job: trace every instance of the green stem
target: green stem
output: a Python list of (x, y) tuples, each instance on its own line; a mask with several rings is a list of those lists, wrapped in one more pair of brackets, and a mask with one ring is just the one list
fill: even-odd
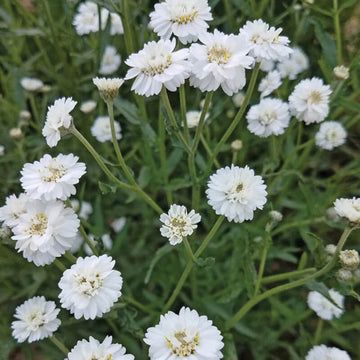
[(254, 295), (255, 296), (257, 295), (260, 289), (260, 284), (261, 286), (264, 271), (266, 259), (266, 256), (269, 248), (269, 244), (267, 238), (263, 249), (261, 257), (260, 265), (255, 288)]
[(184, 239), (183, 237), (183, 242), (185, 246), (186, 250), (189, 260), (191, 260), (196, 263), (197, 259), (196, 259), (189, 243), (188, 239), (185, 237)]
[(273, 275), (265, 277), (262, 278), (261, 282), (262, 284), (266, 284), (280, 281), (285, 280), (289, 280), (293, 278), (300, 277), (316, 272), (316, 268), (308, 268), (310, 269), (298, 270), (294, 271), (280, 274)]
[(234, 11), (232, 7), (232, 5), (230, 5), (230, 1), (228, 0), (224, 0), (224, 5), (226, 13), (227, 19), (228, 22), (230, 27), (229, 32), (232, 32), (234, 29)]
[[(36, 126), (38, 129), (38, 124), (40, 124), (40, 119), (36, 104), (33, 92), (28, 92), (28, 95), (32, 112), (33, 113), (33, 117), (35, 121)], [(39, 128), (40, 132), (42, 131)]]
[(66, 251), (64, 255), (64, 257), (72, 263), (76, 263), (77, 259), (73, 254), (68, 251)]
[[(97, 54), (97, 69), (99, 69), (101, 64), (101, 53), (102, 47), (101, 49), (102, 35), (102, 23), (101, 12), (101, 8), (99, 4), (97, 4), (98, 16), (98, 24), (99, 22), (98, 35)], [(109, 17), (110, 19), (110, 16)]]
[[(186, 280), (190, 273), (194, 263), (193, 260), (189, 260), (172, 294), (167, 303), (166, 303), (162, 312), (163, 313), (167, 312), (176, 299)], [(208, 234), (201, 245), (195, 253), (193, 258), (197, 259), (206, 248), (210, 241), (214, 236), (219, 228), (224, 219), (224, 216), (220, 216), (217, 220)]]
[(338, 6), (338, 0), (333, 0), (334, 23), (334, 24), (336, 36), (336, 43), (337, 57), (337, 61), (338, 65), (342, 65), (342, 48), (341, 33), (340, 22)]
[(50, 29), (53, 39), (55, 45), (57, 42), (57, 38), (55, 29), (54, 24), (55, 23), (53, 20), (47, 0), (42, 0), (43, 5), (45, 9), (46, 16), (47, 16)]
[(64, 272), (67, 268), (64, 266), (60, 260), (56, 258), (54, 261), (54, 264), (58, 267), (60, 271)]
[(187, 122), (186, 113), (187, 113), (186, 106), (186, 99), (185, 86), (186, 85), (182, 84), (179, 89), (180, 98), (180, 102), (181, 114), (182, 122), (184, 129), (185, 138), (188, 144), (190, 144), (190, 136)]
[[(212, 157), (213, 155), (212, 151), (203, 134), (201, 132), (200, 136), (200, 140), (205, 149), (206, 152), (208, 153), (209, 157)], [(214, 163), (217, 168), (220, 168), (220, 165), (217, 159), (214, 159)]]
[(299, 227), (304, 225), (308, 225), (316, 223), (325, 221), (325, 217), (317, 217), (319, 218), (303, 220), (294, 222), (288, 223), (282, 226), (277, 228), (271, 232), (271, 235), (274, 236), (277, 234), (289, 229), (290, 228)]
[(132, 37), (133, 31), (133, 30), (131, 26), (130, 25), (131, 18), (129, 9), (128, 4), (128, 0), (122, 0), (121, 2), (123, 15), (122, 17), (122, 21), (124, 28), (124, 33), (126, 49), (129, 56), (131, 54), (135, 51), (133, 36)]
[(137, 307), (141, 310), (151, 315), (157, 315), (157, 312), (153, 310), (148, 308), (148, 307), (143, 305), (143, 304), (132, 298), (131, 297), (122, 295), (122, 297), (121, 297), (124, 301)]
[(85, 241), (87, 245), (88, 245), (95, 256), (99, 256), (99, 254), (94, 245), (92, 241), (91, 241), (86, 233), (86, 232), (82, 225), (80, 225), (79, 228), (79, 230)]
[(346, 241), (351, 232), (355, 228), (346, 227), (339, 241), (334, 255), (330, 262), (329, 262), (322, 268), (308, 277), (304, 278), (272, 288), (268, 290), (263, 293), (252, 298), (240, 308), (238, 312), (228, 321), (226, 323), (226, 329), (228, 330), (231, 328), (244, 316), (256, 305), (262, 301), (276, 294), (298, 287), (303, 285), (327, 273), (337, 264), (338, 260), (338, 256)]
[(331, 103), (335, 100), (339, 93), (342, 87), (345, 82), (343, 79), (342, 81), (338, 81), (333, 92), (330, 97), (330, 103)]
[(320, 343), (321, 335), (323, 327), (323, 319), (321, 318), (319, 318), (317, 325), (317, 326), (314, 339), (313, 345), (318, 345)]
[(121, 335), (120, 332), (117, 327), (115, 323), (114, 323), (112, 319), (108, 318), (105, 318), (106, 321), (112, 329), (118, 339)]
[(53, 335), (53, 336), (49, 338), (52, 343), (67, 356), (69, 352), (69, 351), (65, 345)]

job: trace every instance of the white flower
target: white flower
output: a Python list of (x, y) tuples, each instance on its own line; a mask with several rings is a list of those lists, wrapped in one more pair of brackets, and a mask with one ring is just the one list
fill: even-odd
[(190, 236), (193, 232), (198, 226), (197, 223), (201, 222), (201, 216), (192, 209), (189, 214), (185, 206), (183, 206), (174, 204), (170, 206), (170, 208), (167, 215), (164, 213), (160, 215), (160, 220), (163, 224), (160, 229), (161, 235), (168, 238), (171, 245), (175, 245), (181, 243), (184, 237)]
[(125, 80), (136, 78), (132, 86), (131, 90), (140, 95), (150, 96), (159, 94), (163, 85), (170, 91), (175, 91), (179, 86), (185, 82), (185, 79), (189, 77), (190, 71), (190, 65), (187, 60), (189, 49), (183, 49), (174, 51), (177, 42), (173, 39), (172, 41), (168, 40), (151, 41), (144, 45), (144, 48), (137, 53), (131, 54), (125, 62), (130, 68), (126, 75)]
[(334, 347), (328, 347), (324, 345), (317, 345), (319, 346), (314, 346), (308, 353), (306, 356), (305, 360), (351, 360), (351, 359), (347, 352)]
[(344, 296), (339, 293), (333, 289), (329, 289), (329, 296), (335, 304), (331, 302), (325, 297), (317, 291), (311, 291), (308, 295), (307, 302), (309, 307), (321, 318), (325, 320), (331, 320), (335, 317), (340, 318), (344, 311)]
[(347, 135), (346, 130), (340, 122), (332, 121), (326, 121), (320, 125), (319, 131), (315, 134), (315, 143), (320, 147), (327, 150), (331, 150), (345, 143)]
[(104, 75), (108, 75), (116, 71), (119, 67), (121, 63), (121, 57), (118, 53), (115, 47), (111, 46), (106, 46), (102, 59), (100, 66), (99, 73)]
[(81, 201), (81, 205), (78, 199), (73, 199), (69, 202), (71, 202), (71, 205), (75, 212), (78, 212), (79, 216), (85, 220), (88, 220), (93, 211), (93, 207), (92, 207), (91, 203), (90, 203), (86, 201)]
[[(99, 142), (112, 141), (112, 137), (111, 130), (110, 120), (109, 116), (100, 116), (95, 119), (95, 120), (92, 127), (91, 128), (91, 133)], [(118, 140), (122, 138), (121, 130), (121, 126), (120, 125), (117, 121), (114, 121), (114, 123), (116, 138)]]
[(171, 35), (173, 34), (178, 37), (180, 41), (184, 44), (191, 42), (197, 41), (200, 34), (205, 33), (209, 26), (206, 22), (213, 19), (210, 8), (207, 0), (166, 0), (163, 2), (154, 5), (155, 11), (149, 14), (151, 19), (150, 24), (151, 28), (163, 39), (170, 39)]
[(263, 59), (268, 60), (280, 61), (289, 57), (293, 50), (288, 46), (289, 40), (286, 36), (280, 36), (282, 28), (275, 29), (275, 27), (271, 27), (261, 19), (248, 22), (239, 30), (240, 34), (244, 34), (251, 43), (252, 43), (253, 47), (250, 53), (251, 56), (255, 57), (256, 61), (260, 63)]
[(83, 258), (79, 257), (74, 265), (69, 269), (64, 272), (59, 284), (61, 291), (59, 296), (62, 307), (69, 310), (77, 320), (83, 316), (86, 319), (94, 319), (101, 316), (110, 310), (111, 306), (117, 301), (121, 294), (122, 282), (122, 278), (120, 272), (113, 269), (115, 262), (110, 256), (103, 255), (99, 257), (95, 256)]
[[(198, 111), (194, 110), (196, 111), (188, 111), (186, 114), (187, 125), (189, 129), (197, 127), (199, 123), (202, 111)], [(206, 114), (204, 119), (204, 123), (208, 117), (208, 114)]]
[(267, 137), (271, 135), (279, 135), (284, 133), (286, 128), (289, 126), (290, 116), (288, 104), (283, 102), (279, 99), (271, 98), (262, 99), (258, 105), (253, 105), (250, 109), (246, 116), (248, 123), (247, 127), (249, 131), (261, 137)]
[(233, 103), (235, 106), (240, 108), (242, 105), (245, 99), (245, 93), (242, 91), (239, 92), (232, 96), (232, 99)]
[(337, 78), (341, 80), (345, 80), (349, 78), (349, 68), (346, 67), (342, 65), (340, 66), (338, 66), (333, 69), (334, 74)]
[(269, 72), (261, 81), (258, 88), (258, 89), (261, 93), (261, 97), (265, 97), (272, 93), (275, 90), (281, 86), (282, 82), (280, 74), (277, 70), (276, 70)]
[(97, 32), (99, 29), (99, 23), (98, 8), (97, 4), (91, 1), (87, 1), (81, 4), (78, 8), (78, 12), (75, 16), (72, 23), (75, 27), (76, 31), (78, 35), (83, 35), (88, 34), (91, 32)]
[(66, 155), (60, 154), (53, 159), (49, 154), (45, 154), (40, 160), (33, 163), (25, 163), (21, 172), (22, 177), (20, 179), (22, 186), (28, 196), (32, 199), (43, 199), (48, 201), (57, 199), (66, 200), (70, 195), (74, 195), (76, 192), (75, 184), (79, 182), (80, 177), (86, 173), (86, 167), (84, 163), (78, 162), (79, 158), (71, 154)]
[(97, 104), (97, 102), (93, 100), (88, 100), (83, 102), (82, 102), (80, 106), (80, 111), (81, 111), (86, 114), (90, 113), (96, 108)]
[(0, 156), (3, 156), (5, 153), (5, 146), (1, 145), (0, 146)]
[(229, 221), (240, 223), (246, 220), (253, 220), (254, 212), (257, 208), (262, 209), (267, 200), (266, 197), (267, 196), (266, 187), (261, 176), (254, 175), (254, 171), (247, 166), (243, 168), (232, 165), (233, 166), (219, 169), (210, 178), (206, 192), (208, 199), (208, 204), (213, 207), (217, 215), (225, 215)]
[(356, 223), (360, 224), (360, 198), (355, 198), (355, 197), (351, 199), (345, 198), (336, 199), (334, 203), (334, 208), (338, 216), (346, 218), (349, 222)]
[(117, 233), (119, 233), (124, 227), (126, 223), (126, 218), (124, 217), (119, 217), (121, 218), (116, 218), (111, 221), (110, 223), (110, 227)]
[(283, 60), (278, 64), (277, 68), (283, 78), (288, 76), (291, 81), (297, 78), (298, 74), (309, 68), (309, 60), (306, 54), (298, 47), (294, 47), (293, 52), (288, 59)]
[(110, 35), (123, 34), (124, 32), (122, 21), (119, 15), (115, 13), (109, 13), (108, 9), (103, 8), (102, 10), (101, 8), (101, 15), (102, 29), (105, 29), (109, 14), (110, 14), (110, 24), (111, 22), (110, 31)]
[[(101, 240), (103, 245), (103, 248), (106, 250), (111, 250), (111, 249), (113, 245), (113, 241), (110, 236), (109, 234), (105, 234), (101, 236)], [(85, 254), (89, 256), (94, 254), (90, 247), (86, 242), (84, 245), (84, 250)], [(94, 236), (90, 234), (88, 237), (91, 242), (94, 246), (96, 245), (96, 241), (94, 240)]]
[(218, 360), (223, 358), (221, 351), (224, 345), (222, 341), (223, 338), (220, 332), (206, 316), (199, 316), (196, 310), (192, 310), (188, 308), (182, 307), (178, 315), (169, 310), (165, 315), (161, 315), (159, 324), (154, 327), (148, 328), (143, 341), (150, 346), (149, 351), (149, 356), (151, 360), (172, 360), (188, 358), (192, 360)]
[(17, 197), (14, 193), (6, 198), (6, 201), (4, 206), (0, 208), (0, 221), (3, 221), (5, 225), (11, 228), (18, 224), (20, 215), (26, 212), (26, 204), (29, 198), (26, 194), (22, 193)]
[(262, 59), (260, 63), (260, 70), (261, 70), (265, 72), (269, 72), (273, 70), (275, 66), (275, 61), (272, 60)]
[(42, 81), (40, 79), (24, 77), (20, 81), (20, 83), (24, 90), (31, 92), (39, 91), (43, 86), (44, 85)]
[(67, 250), (71, 248), (72, 244), (72, 240), (76, 235), (80, 222), (72, 208), (65, 208), (61, 201), (49, 201), (45, 202), (38, 200), (29, 200), (26, 204), (26, 212), (20, 215), (18, 224), (12, 230), (14, 234), (11, 238), (16, 241), (15, 247), (19, 252), (23, 252), (23, 256), (29, 261), (33, 261), (37, 266), (41, 266), (49, 264), (57, 257), (61, 256)]
[(130, 354), (126, 354), (126, 348), (121, 345), (116, 343), (112, 344), (112, 337), (107, 335), (102, 343), (90, 336), (88, 341), (84, 339), (83, 340), (79, 340), (72, 350), (67, 354), (68, 360), (88, 360), (92, 359), (107, 360), (134, 360), (134, 356)]
[(254, 62), (253, 58), (247, 55), (252, 47), (249, 41), (242, 35), (227, 35), (215, 29), (214, 33), (208, 33), (200, 35), (200, 40), (203, 45), (199, 44), (192, 44), (190, 48), (189, 60), (192, 64), (192, 73), (190, 79), (190, 84), (198, 88), (202, 91), (215, 91), (220, 85), (226, 94), (230, 96), (237, 92), (245, 86), (246, 81), (245, 72), (245, 68), (250, 68)]
[(61, 324), (61, 321), (57, 317), (60, 310), (56, 308), (55, 302), (46, 300), (44, 296), (36, 296), (27, 300), (21, 305), (17, 307), (14, 316), (17, 320), (13, 321), (11, 325), (13, 337), (19, 342), (24, 342), (27, 338), (29, 343), (51, 337)]
[(71, 247), (68, 251), (74, 254), (77, 253), (80, 249), (83, 243), (84, 243), (84, 239), (80, 232), (78, 231), (75, 236), (75, 237), (72, 238), (71, 243)]
[(318, 123), (324, 120), (327, 116), (329, 112), (329, 97), (332, 92), (329, 85), (324, 85), (321, 79), (314, 77), (312, 78), (303, 80), (295, 86), (295, 89), (289, 97), (290, 112), (299, 120), (304, 121), (306, 125), (308, 125), (315, 122)]
[(269, 215), (272, 221), (274, 222), (278, 222), (282, 221), (283, 217), (283, 214), (280, 212), (276, 210), (273, 210), (269, 212)]
[(44, 126), (42, 130), (42, 134), (46, 139), (48, 146), (52, 147), (56, 146), (61, 136), (61, 132), (69, 128), (72, 122), (72, 117), (70, 113), (74, 108), (77, 102), (72, 100), (72, 98), (64, 98), (55, 100), (54, 104), (48, 107), (48, 111), (46, 117), (46, 121)]
[(100, 95), (105, 102), (112, 101), (115, 99), (118, 94), (119, 89), (122, 85), (124, 83), (124, 79), (120, 78), (101, 78), (95, 77), (97, 78), (93, 78), (93, 82), (97, 87), (99, 91)]

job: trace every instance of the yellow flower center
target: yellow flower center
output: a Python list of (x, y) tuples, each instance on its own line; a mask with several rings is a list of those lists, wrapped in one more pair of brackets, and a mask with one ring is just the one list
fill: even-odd
[(25, 232), (30, 234), (31, 235), (38, 235), (42, 236), (45, 232), (47, 228), (48, 220), (46, 216), (42, 213), (39, 213), (35, 215), (35, 218), (32, 218), (30, 219), (31, 223), (30, 228), (29, 230), (25, 230)]
[(183, 24), (187, 24), (193, 21), (197, 13), (197, 11), (195, 11), (192, 13), (180, 16), (178, 16), (170, 20), (174, 23)]
[(229, 59), (231, 58), (231, 54), (228, 53), (226, 48), (217, 45), (209, 49), (207, 53), (209, 62), (215, 62), (219, 64), (224, 64), (228, 63)]
[(179, 357), (181, 356), (184, 357), (188, 357), (193, 354), (195, 353), (196, 347), (199, 343), (199, 336), (198, 332), (193, 338), (189, 338), (185, 332), (186, 331), (181, 331), (183, 332), (177, 332), (174, 334), (174, 338), (176, 338), (172, 341), (167, 338), (168, 337), (165, 338), (168, 344), (168, 346), (171, 350), (173, 354)]
[(142, 69), (142, 73), (143, 73), (148, 76), (154, 76), (158, 74), (162, 74), (166, 68), (167, 69), (172, 63), (172, 60), (171, 62), (172, 57), (171, 55), (165, 56), (161, 54), (160, 55), (156, 54), (153, 54), (149, 59), (148, 63), (149, 65), (145, 68)]
[(321, 102), (321, 95), (318, 91), (314, 91), (310, 93), (309, 99), (312, 103), (317, 104)]

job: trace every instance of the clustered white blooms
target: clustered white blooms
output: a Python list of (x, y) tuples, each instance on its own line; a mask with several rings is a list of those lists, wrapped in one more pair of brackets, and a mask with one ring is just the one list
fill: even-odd
[(62, 307), (69, 310), (77, 320), (82, 317), (86, 319), (94, 319), (101, 316), (108, 311), (121, 295), (122, 279), (120, 272), (113, 269), (115, 262), (110, 256), (104, 255), (99, 257), (95, 256), (83, 258), (79, 257), (74, 265), (65, 271), (58, 284), (61, 290), (59, 296)]
[(246, 85), (245, 68), (250, 69), (254, 62), (253, 57), (247, 55), (252, 48), (251, 44), (244, 35), (227, 35), (215, 29), (214, 33), (208, 33), (200, 35), (200, 42), (204, 45), (198, 44), (192, 44), (190, 48), (189, 60), (191, 64), (191, 70), (190, 83), (192, 86), (200, 88), (201, 91), (214, 91), (221, 86), (224, 92), (230, 96), (242, 89)]
[(79, 340), (72, 350), (67, 354), (67, 360), (87, 360), (91, 359), (108, 360), (134, 360), (134, 356), (130, 354), (126, 354), (126, 348), (120, 344), (112, 343), (112, 337), (107, 335), (102, 343), (90, 336), (89, 340), (83, 339), (84, 340)]
[(194, 360), (216, 360), (224, 358), (221, 351), (224, 345), (222, 341), (223, 338), (220, 332), (206, 316), (199, 316), (196, 310), (192, 310), (186, 307), (182, 307), (178, 315), (171, 311), (160, 317), (160, 322), (154, 327), (148, 328), (144, 338), (144, 342), (149, 345), (149, 355), (151, 360), (160, 360), (158, 359), (170, 360), (183, 359), (188, 358)]
[[(91, 133), (99, 142), (112, 141), (111, 125), (109, 116), (100, 116), (95, 119), (95, 120), (91, 128)], [(122, 138), (120, 122), (114, 121), (115, 135), (117, 140), (119, 140)]]
[(34, 78), (25, 77), (20, 80), (20, 83), (24, 90), (31, 92), (33, 92), (41, 90), (44, 84), (43, 83), (40, 79)]
[(103, 75), (107, 75), (111, 74), (116, 71), (119, 67), (121, 63), (121, 57), (114, 46), (106, 46), (101, 62), (100, 66), (99, 73)]
[(160, 220), (163, 224), (160, 229), (161, 235), (168, 238), (171, 245), (175, 245), (181, 243), (185, 237), (190, 236), (197, 227), (197, 225), (201, 220), (201, 216), (192, 209), (188, 214), (186, 207), (181, 205), (172, 204), (167, 214), (165, 213), (161, 214)]
[(189, 49), (183, 49), (174, 51), (176, 44), (175, 38), (173, 41), (160, 39), (158, 42), (152, 41), (144, 45), (144, 48), (137, 53), (131, 54), (125, 62), (130, 68), (125, 77), (125, 81), (136, 77), (131, 89), (140, 95), (150, 96), (159, 94), (163, 85), (170, 91), (174, 91), (190, 76), (190, 68), (187, 60)]
[(29, 198), (26, 194), (22, 193), (18, 197), (14, 194), (7, 197), (5, 201), (5, 205), (0, 208), (0, 221), (4, 222), (5, 225), (11, 228), (18, 224), (20, 215), (26, 212), (26, 208), (25, 207), (27, 202)]
[(209, 26), (206, 22), (213, 19), (210, 8), (207, 0), (166, 0), (163, 2), (154, 5), (155, 10), (150, 15), (151, 20), (150, 23), (151, 28), (163, 39), (170, 39), (171, 35), (173, 34), (178, 37), (180, 41), (184, 44), (191, 42), (196, 41), (201, 34), (205, 33)]
[(265, 71), (263, 72), (268, 72), (273, 71), (276, 63), (274, 60), (262, 59), (260, 63), (260, 70)]
[[(190, 128), (194, 128), (198, 126), (199, 124), (202, 111), (198, 111), (194, 110), (192, 111), (188, 111), (186, 114), (187, 127), (190, 129)], [(208, 118), (208, 114), (206, 114), (204, 120), (204, 121)]]
[(261, 97), (265, 97), (272, 93), (275, 90), (281, 86), (282, 82), (280, 74), (277, 70), (273, 70), (275, 71), (268, 72), (268, 73), (261, 81), (259, 85), (258, 89), (261, 93)]
[(66, 155), (60, 154), (53, 158), (49, 154), (45, 154), (40, 160), (33, 163), (25, 163), (21, 172), (21, 176), (20, 181), (25, 192), (31, 199), (43, 199), (48, 201), (58, 199), (65, 200), (70, 196), (76, 194), (76, 189), (74, 185), (78, 183), (81, 176), (86, 173), (86, 167), (84, 163), (78, 162), (79, 158), (71, 154)]
[(329, 293), (329, 296), (335, 304), (330, 301), (323, 295), (316, 291), (311, 291), (308, 295), (307, 301), (309, 308), (316, 312), (319, 317), (325, 320), (331, 320), (334, 318), (340, 318), (344, 311), (344, 296), (335, 290), (330, 288)]
[(309, 68), (309, 60), (306, 54), (298, 47), (294, 47), (293, 52), (288, 59), (286, 59), (278, 63), (277, 68), (283, 78), (287, 77), (291, 80), (295, 80), (299, 74)]
[(14, 316), (17, 320), (13, 321), (11, 326), (13, 330), (12, 333), (13, 337), (20, 343), (28, 340), (29, 343), (51, 337), (61, 324), (61, 321), (57, 317), (60, 310), (56, 308), (55, 302), (51, 301), (46, 301), (45, 297), (36, 296), (27, 300), (21, 305), (17, 307)]
[(248, 123), (247, 127), (249, 131), (261, 137), (267, 137), (271, 135), (279, 135), (284, 133), (286, 128), (289, 126), (290, 116), (288, 104), (279, 99), (271, 98), (266, 98), (261, 100), (259, 104), (251, 106), (246, 116)]
[(305, 360), (351, 360), (351, 359), (347, 352), (343, 350), (333, 347), (328, 347), (324, 345), (317, 345), (312, 348), (308, 353), (305, 358)]
[(70, 126), (72, 122), (72, 117), (70, 113), (74, 108), (77, 102), (72, 100), (72, 98), (67, 98), (63, 97), (63, 98), (55, 100), (54, 104), (48, 107), (48, 111), (46, 117), (46, 121), (42, 130), (43, 137), (45, 136), (48, 146), (52, 147), (56, 146), (61, 137), (62, 132), (66, 131)]
[(258, 62), (265, 60), (281, 61), (288, 58), (293, 51), (288, 45), (290, 41), (286, 36), (280, 36), (282, 28), (275, 29), (275, 27), (271, 27), (261, 19), (251, 21), (247, 21), (245, 25), (239, 30), (240, 34), (243, 34), (250, 42), (253, 45), (249, 55), (253, 56)]
[(23, 256), (29, 261), (33, 261), (37, 266), (41, 266), (49, 264), (57, 257), (61, 256), (67, 250), (71, 248), (72, 244), (72, 240), (76, 235), (80, 222), (72, 208), (66, 208), (61, 201), (47, 201), (33, 200), (27, 202), (25, 206), (25, 212), (19, 215), (19, 220), (16, 226), (12, 228), (13, 234), (12, 239), (16, 241), (15, 247), (19, 252), (23, 252)]
[(96, 108), (97, 104), (97, 102), (93, 100), (88, 100), (83, 102), (82, 102), (80, 106), (80, 111), (81, 111), (86, 114), (90, 113)]
[(335, 148), (344, 144), (346, 140), (347, 134), (346, 130), (340, 122), (334, 121), (326, 121), (321, 124), (319, 130), (315, 136), (315, 143), (320, 147), (327, 150), (331, 150)]
[(240, 223), (246, 220), (252, 220), (256, 209), (262, 209), (267, 200), (266, 186), (261, 176), (255, 175), (253, 170), (246, 166), (243, 168), (233, 165), (229, 167), (222, 168), (217, 170), (215, 174), (211, 175), (206, 192), (209, 204), (215, 210), (216, 214), (226, 216), (228, 220), (236, 223)]
[(102, 78), (97, 77), (93, 78), (93, 80), (94, 85), (98, 88), (100, 95), (105, 102), (112, 101), (115, 99), (118, 94), (119, 89), (122, 85), (124, 83), (124, 79), (120, 78)]
[(341, 217), (346, 218), (349, 222), (353, 223), (360, 224), (360, 198), (357, 198), (353, 197), (352, 199), (346, 198), (344, 198), (336, 199), (334, 203), (334, 208), (337, 214)]
[(78, 199), (73, 199), (69, 202), (71, 202), (71, 205), (75, 212), (77, 212), (79, 217), (85, 220), (88, 220), (93, 211), (93, 207), (92, 207), (91, 203), (90, 203), (86, 201), (81, 201), (81, 204)]
[(289, 97), (290, 112), (300, 121), (304, 121), (306, 125), (313, 123), (318, 123), (324, 120), (327, 116), (329, 112), (329, 97), (332, 92), (329, 85), (324, 85), (322, 79), (314, 77), (312, 78), (303, 80), (295, 86), (294, 90)]

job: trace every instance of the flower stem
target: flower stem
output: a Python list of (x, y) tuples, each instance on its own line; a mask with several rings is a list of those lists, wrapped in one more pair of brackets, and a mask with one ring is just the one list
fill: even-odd
[(321, 318), (319, 318), (317, 325), (317, 326), (314, 339), (313, 345), (318, 345), (320, 342), (321, 335), (323, 327), (323, 319)]
[[(212, 151), (203, 134), (200, 134), (200, 140), (206, 152), (207, 152), (209, 157), (212, 157), (213, 155)], [(215, 160), (214, 158), (214, 163), (217, 168), (220, 168), (220, 165), (216, 158)]]
[(77, 259), (71, 252), (67, 251), (66, 251), (64, 255), (64, 257), (70, 261), (72, 263), (76, 263)]
[(268, 290), (263, 293), (252, 298), (240, 308), (238, 312), (229, 320), (226, 323), (226, 329), (228, 330), (231, 328), (244, 316), (256, 305), (262, 301), (274, 295), (303, 285), (310, 281), (315, 279), (327, 273), (335, 266), (338, 261), (338, 256), (346, 241), (351, 232), (355, 228), (346, 227), (339, 241), (334, 255), (330, 262), (329, 262), (322, 268), (316, 272), (309, 276), (295, 281), (272, 288)]
[(79, 230), (85, 241), (87, 245), (88, 245), (95, 256), (99, 256), (99, 254), (94, 245), (92, 241), (91, 241), (86, 233), (86, 232), (82, 225), (80, 225), (79, 228)]
[(55, 259), (54, 262), (54, 264), (58, 267), (60, 271), (64, 272), (67, 269), (62, 263), (59, 259)]
[(316, 268), (308, 268), (308, 269), (292, 271), (293, 272), (287, 272), (285, 273), (268, 276), (262, 278), (261, 281), (262, 284), (266, 284), (280, 281), (285, 280), (289, 280), (293, 278), (300, 277), (316, 272)]
[(190, 143), (190, 136), (187, 122), (186, 113), (186, 99), (185, 86), (186, 85), (182, 84), (179, 89), (180, 96), (180, 100), (181, 116), (184, 129), (185, 138), (188, 144)]
[(185, 246), (187, 254), (189, 258), (189, 260), (191, 260), (196, 263), (197, 259), (196, 259), (189, 243), (188, 239), (185, 237), (184, 239), (183, 237), (183, 242)]
[(266, 259), (266, 257), (269, 247), (269, 243), (268, 239), (265, 239), (266, 243), (264, 245), (262, 252), (259, 270), (258, 272), (257, 281), (255, 287), (254, 295), (255, 297), (258, 293), (260, 289), (260, 284), (261, 286), (264, 271)]
[(334, 20), (334, 24), (336, 36), (336, 40), (337, 60), (338, 65), (342, 65), (342, 49), (341, 32), (339, 15), (338, 4), (338, 0), (333, 0), (333, 6)]
[(66, 355), (68, 355), (69, 351), (63, 343), (54, 336), (56, 335), (53, 335), (53, 336), (49, 338), (52, 343), (60, 350)]

